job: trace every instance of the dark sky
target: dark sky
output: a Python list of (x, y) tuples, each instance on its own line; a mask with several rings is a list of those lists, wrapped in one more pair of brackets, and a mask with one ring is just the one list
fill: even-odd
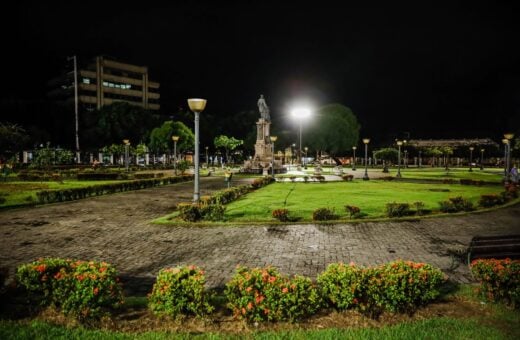
[(99, 54), (111, 55), (121, 60), (149, 66), (151, 79), (161, 82), (161, 104), (165, 110), (174, 112), (191, 96), (208, 98), (207, 114), (224, 116), (255, 108), (260, 93), (265, 95), (273, 115), (285, 115), (292, 102), (304, 99), (316, 105), (338, 102), (350, 107), (361, 122), (364, 136), (398, 135), (409, 131), (412, 138), (431, 137), (491, 137), (497, 139), (504, 130), (517, 130), (520, 113), (520, 10), (505, 1), (474, 2), (442, 1), (386, 2), (362, 1), (244, 1), (177, 1), (167, 4), (149, 1), (130, 6), (127, 2), (68, 1), (64, 2), (18, 2), (13, 11), (5, 11), (2, 22), (4, 70), (2, 74), (2, 107), (9, 101), (38, 101), (45, 98), (45, 83), (61, 69), (66, 56), (76, 54), (84, 60)]

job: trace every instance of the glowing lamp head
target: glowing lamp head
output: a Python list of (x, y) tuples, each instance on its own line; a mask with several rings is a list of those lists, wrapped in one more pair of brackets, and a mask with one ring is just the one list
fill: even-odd
[(368, 144), (370, 141), (370, 139), (369, 138), (365, 138), (362, 140), (364, 144)]
[(352, 149), (355, 150), (358, 148), (355, 146), (353, 146)]
[(502, 143), (507, 145), (508, 143), (509, 145), (509, 140), (505, 138), (503, 140), (502, 138)]
[(470, 149), (468, 150), (473, 151), (474, 149), (474, 147), (472, 146), (468, 148)]
[(309, 117), (311, 113), (310, 109), (302, 107), (297, 107), (299, 108), (294, 108), (291, 112), (291, 116), (298, 119), (305, 119)]
[(125, 145), (129, 145), (130, 143), (129, 139), (124, 139), (123, 142)]
[(504, 138), (509, 140), (513, 139), (514, 135), (514, 133), (504, 133)]
[(403, 142), (401, 141), (397, 141), (397, 145), (400, 146), (404, 145), (403, 144)]
[(175, 142), (176, 142), (181, 138), (178, 136), (172, 136), (172, 140)]
[(272, 141), (273, 143), (276, 142), (277, 138), (277, 136), (270, 136), (271, 143)]
[(188, 103), (189, 107), (192, 112), (198, 112), (198, 113), (202, 112), (205, 108), (207, 101), (206, 99), (196, 98), (190, 98), (189, 100), (188, 98)]

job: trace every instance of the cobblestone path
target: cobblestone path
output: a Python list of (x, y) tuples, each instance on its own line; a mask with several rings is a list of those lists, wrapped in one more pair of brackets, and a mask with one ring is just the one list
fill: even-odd
[[(464, 250), (474, 235), (520, 234), (520, 205), (485, 213), (479, 213), (466, 216), (424, 219), (413, 222), (373, 222), (333, 225), (248, 226), (226, 227), (176, 227), (150, 224), (151, 220), (171, 212), (177, 202), (192, 200), (193, 181), (161, 187), (97, 197), (76, 201), (0, 212), (0, 267), (9, 267), (11, 277), (17, 265), (42, 257), (60, 257), (101, 260), (115, 264), (122, 276), (129, 294), (144, 294), (149, 291), (157, 273), (161, 268), (183, 264), (195, 264), (205, 267), (209, 286), (221, 287), (231, 276), (237, 264), (252, 266), (273, 265), (288, 274), (301, 274), (314, 277), (330, 263), (339, 261), (370, 265), (382, 263), (399, 258), (430, 263), (440, 268), (457, 282), (468, 282), (471, 278), (467, 267), (457, 256), (457, 252)], [(201, 195), (224, 188), (222, 177), (203, 177), (201, 181)]]

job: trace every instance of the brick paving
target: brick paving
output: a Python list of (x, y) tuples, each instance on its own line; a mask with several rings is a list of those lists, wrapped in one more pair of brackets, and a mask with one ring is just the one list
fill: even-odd
[[(430, 263), (440, 268), (457, 282), (467, 282), (471, 280), (467, 266), (454, 255), (458, 250), (465, 249), (474, 235), (520, 234), (520, 205), (485, 213), (478, 213), (466, 216), (424, 219), (411, 222), (371, 222), (329, 225), (254, 226), (182, 227), (150, 224), (151, 220), (169, 213), (178, 202), (191, 200), (193, 183), (189, 182), (161, 187), (97, 197), (76, 201), (0, 212), (0, 267), (8, 267), (12, 276), (17, 266), (40, 257), (62, 257), (108, 261), (118, 267), (129, 294), (143, 294), (149, 291), (157, 273), (161, 268), (183, 264), (195, 264), (205, 267), (209, 287), (222, 287), (231, 276), (237, 264), (252, 266), (273, 265), (288, 274), (301, 274), (314, 277), (330, 263), (340, 261), (368, 265), (379, 264), (399, 258)], [(202, 177), (201, 182), (201, 195), (225, 188), (222, 177)]]

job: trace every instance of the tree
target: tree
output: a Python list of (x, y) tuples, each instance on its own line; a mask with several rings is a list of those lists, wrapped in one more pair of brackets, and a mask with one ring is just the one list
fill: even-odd
[(229, 137), (224, 135), (220, 135), (214, 139), (214, 144), (217, 149), (220, 148), (225, 150), (226, 160), (227, 162), (229, 158), (229, 151), (233, 151), (235, 149), (239, 146), (243, 144), (243, 140), (236, 139), (233, 137)]
[(390, 162), (397, 161), (398, 157), (398, 150), (394, 148), (384, 148), (378, 150), (374, 152), (374, 156), (375, 158), (383, 160), (383, 171), (384, 173), (388, 173), (388, 162)]
[(443, 155), (443, 151), (438, 147), (429, 147), (424, 149), (424, 153), (426, 156), (430, 156), (432, 159), (431, 163), (432, 167), (435, 166), (435, 158)]
[(316, 112), (315, 119), (312, 125), (312, 130), (305, 132), (305, 144), (311, 145), (316, 150), (326, 151), (331, 155), (335, 155), (340, 153), (344, 153), (351, 150), (352, 146), (357, 145), (359, 136), (360, 126), (355, 115), (352, 112), (350, 108), (340, 104), (330, 104), (321, 108)]
[(24, 129), (16, 124), (14, 124), (7, 122), (0, 122), (0, 156), (4, 156), (8, 158), (17, 152), (21, 151), (24, 145), (28, 142), (29, 138)]
[(84, 149), (88, 147), (98, 147), (113, 143), (118, 144), (124, 139), (128, 139), (134, 144), (147, 140), (151, 129), (161, 123), (159, 117), (152, 112), (141, 107), (124, 102), (116, 102), (112, 104), (104, 106), (100, 109), (91, 113), (83, 115), (83, 127), (80, 127), (80, 141)]
[(194, 134), (184, 123), (177, 121), (166, 121), (159, 127), (152, 130), (150, 137), (149, 147), (152, 152), (157, 153), (164, 153), (173, 150), (174, 144), (171, 136), (180, 136), (179, 140), (177, 143), (177, 152), (179, 153), (185, 150), (193, 149), (194, 143)]

